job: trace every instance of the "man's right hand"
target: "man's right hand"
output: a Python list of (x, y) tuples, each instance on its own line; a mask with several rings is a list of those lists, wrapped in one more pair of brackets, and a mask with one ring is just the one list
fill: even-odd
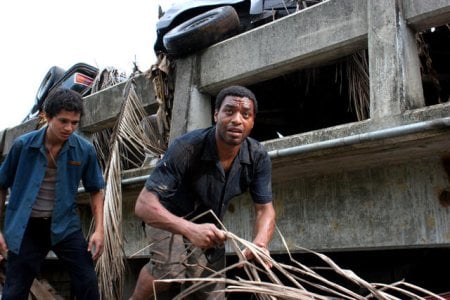
[(223, 231), (218, 228), (214, 224), (208, 223), (201, 224), (191, 223), (188, 230), (187, 229), (186, 237), (191, 241), (193, 245), (202, 249), (206, 249), (218, 246), (223, 245), (226, 239), (226, 236)]
[(0, 261), (1, 261), (6, 258), (7, 254), (8, 248), (6, 244), (5, 240), (1, 232), (0, 234)]
[(180, 234), (186, 237), (193, 245), (202, 249), (206, 249), (222, 245), (226, 239), (226, 236), (224, 232), (211, 223), (197, 224), (175, 215), (168, 211), (160, 202), (157, 194), (144, 187), (137, 199), (135, 207), (135, 215), (140, 218), (148, 225), (168, 231), (176, 234)]

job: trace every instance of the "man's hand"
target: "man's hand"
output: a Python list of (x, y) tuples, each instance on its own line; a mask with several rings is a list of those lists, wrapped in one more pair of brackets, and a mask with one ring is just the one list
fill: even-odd
[(191, 225), (186, 236), (191, 242), (193, 245), (202, 249), (206, 249), (214, 247), (223, 245), (226, 239), (226, 236), (223, 231), (218, 228), (213, 224), (210, 223), (200, 224), (191, 223)]
[(1, 261), (6, 258), (8, 249), (7, 245), (3, 236), (1, 232), (0, 234), (0, 261)]
[[(252, 243), (256, 246), (262, 251), (269, 257), (271, 256), (267, 247), (272, 238), (275, 225), (275, 218), (276, 214), (272, 202), (265, 204), (255, 204), (256, 218), (254, 228), (255, 236)], [(243, 255), (249, 260), (254, 259), (254, 254), (249, 249), (245, 249)], [(268, 258), (266, 259), (262, 258), (266, 266), (270, 268), (272, 267), (272, 263)]]
[[(248, 260), (252, 260), (255, 258), (253, 252), (246, 248), (243, 252), (244, 257)], [(262, 246), (255, 245), (269, 257), (270, 257), (270, 253), (268, 249), (265, 246), (261, 245)], [(261, 257), (265, 264), (268, 268), (272, 268), (272, 264), (270, 260), (266, 259), (263, 258), (265, 257)]]
[(94, 232), (91, 236), (89, 241), (88, 248), (87, 250), (91, 252), (93, 249), (92, 255), (92, 259), (96, 260), (100, 257), (103, 252), (104, 246), (104, 236), (103, 234), (98, 232)]

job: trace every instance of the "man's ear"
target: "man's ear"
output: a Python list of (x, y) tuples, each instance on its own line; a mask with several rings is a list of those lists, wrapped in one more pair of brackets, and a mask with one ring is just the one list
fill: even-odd
[(217, 117), (218, 113), (217, 109), (215, 109), (214, 114), (214, 122), (217, 123)]
[(45, 112), (42, 112), (41, 115), (44, 119), (45, 118), (46, 121), (48, 122), (51, 118), (49, 114)]

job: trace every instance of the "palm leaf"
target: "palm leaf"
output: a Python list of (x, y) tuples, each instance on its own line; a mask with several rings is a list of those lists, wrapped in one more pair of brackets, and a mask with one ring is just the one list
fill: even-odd
[[(238, 293), (247, 293), (252, 294), (258, 299), (319, 299), (326, 300), (345, 299), (349, 300), (378, 299), (387, 300), (400, 299), (404, 296), (411, 299), (423, 299), (427, 297), (444, 300), (444, 298), (430, 291), (413, 284), (403, 281), (388, 284), (368, 282), (350, 270), (343, 269), (325, 254), (317, 252), (298, 246), (298, 250), (315, 255), (326, 265), (317, 267), (308, 267), (293, 258), (284, 238), (277, 227), (277, 231), (280, 236), (282, 243), (285, 247), (290, 259), (290, 264), (278, 262), (268, 255), (260, 248), (228, 231), (219, 221), (227, 237), (227, 242), (231, 243), (234, 250), (240, 261), (214, 273), (205, 278), (167, 279), (160, 279), (155, 282), (176, 283), (190, 282), (189, 286), (172, 299), (177, 300), (185, 299), (200, 289), (211, 284), (222, 283), (226, 285), (224, 290), (216, 292)], [(234, 278), (225, 278), (226, 273), (235, 268), (244, 268), (250, 279)], [(242, 249), (248, 248), (255, 257), (254, 261), (247, 261), (243, 258)], [(326, 274), (336, 280), (336, 274), (339, 278), (338, 283), (314, 270), (327, 270)], [(353, 291), (350, 286), (359, 291), (367, 291), (368, 295), (361, 295)], [(179, 263), (186, 266), (186, 255), (182, 255)], [(264, 274), (265, 281), (260, 280), (259, 276), (254, 274)], [(267, 267), (264, 262), (270, 262), (272, 268)], [(207, 268), (199, 264), (199, 267)], [(156, 289), (156, 299), (158, 293)], [(206, 212), (214, 214), (210, 211)], [(343, 281), (345, 285), (341, 285)]]
[[(156, 115), (148, 116), (143, 106), (143, 102), (136, 93), (136, 87), (135, 76), (141, 74), (136, 65), (132, 76), (128, 81), (123, 92), (124, 100), (114, 127), (103, 130), (94, 134), (93, 142), (103, 169), (106, 183), (104, 206), (104, 252), (97, 262), (96, 266), (102, 298), (107, 299), (121, 299), (123, 292), (123, 277), (125, 270), (125, 258), (122, 225), (122, 193), (121, 176), (124, 169), (141, 166), (147, 155), (154, 156), (162, 154), (167, 148), (170, 124), (171, 102), (173, 91), (172, 79), (168, 74), (170, 70), (170, 61), (162, 54), (156, 63), (145, 76), (152, 81), (159, 107)], [(98, 91), (123, 81), (123, 74), (119, 74), (115, 69), (109, 68), (101, 71), (94, 81), (92, 92)]]
[(143, 155), (147, 149), (151, 147), (149, 140), (144, 134), (142, 126), (142, 120), (146, 114), (141, 101), (137, 95), (135, 89), (136, 84), (133, 77), (127, 83), (123, 92), (124, 100), (116, 124), (111, 133), (110, 140), (109, 156), (104, 173), (106, 183), (104, 207), (104, 221), (105, 237), (104, 252), (97, 262), (96, 269), (99, 279), (101, 294), (104, 299), (121, 299), (123, 291), (123, 276), (125, 269), (125, 254), (123, 248), (122, 219), (122, 187), (121, 183), (122, 165), (121, 146), (125, 148)]
[(369, 83), (369, 68), (366, 50), (361, 50), (351, 55), (346, 58), (346, 76), (348, 83), (349, 101), (350, 99), (349, 107), (355, 109), (356, 116), (358, 121), (366, 120), (369, 116), (370, 102)]
[(158, 104), (158, 110), (151, 120), (152, 132), (152, 139), (155, 146), (157, 145), (161, 148), (166, 149), (169, 141), (170, 126), (174, 91), (174, 80), (172, 76), (173, 70), (173, 64), (166, 54), (160, 53), (157, 58), (156, 62), (149, 70), (146, 74), (147, 78), (152, 81), (155, 94), (155, 99)]

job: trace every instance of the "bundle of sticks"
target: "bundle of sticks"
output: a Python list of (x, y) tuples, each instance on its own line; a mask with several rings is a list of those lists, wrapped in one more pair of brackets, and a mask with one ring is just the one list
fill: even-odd
[[(367, 299), (384, 299), (388, 300), (407, 299), (446, 299), (426, 289), (403, 280), (389, 284), (368, 282), (350, 270), (344, 269), (337, 265), (334, 261), (324, 254), (298, 246), (296, 250), (311, 254), (317, 257), (333, 275), (333, 278), (339, 277), (339, 282), (345, 282), (350, 284), (341, 285), (316, 271), (325, 267), (309, 267), (294, 259), (280, 230), (276, 228), (289, 257), (289, 263), (280, 263), (267, 254), (264, 250), (250, 242), (237, 236), (231, 232), (224, 229), (228, 242), (239, 259), (237, 262), (205, 278), (167, 279), (161, 279), (154, 282), (167, 283), (190, 283), (188, 287), (175, 297), (174, 300), (183, 299), (206, 286), (217, 283), (223, 283), (226, 289), (215, 292), (238, 293), (248, 293), (261, 300), (274, 299), (292, 300), (313, 299), (323, 300), (340, 299), (358, 300)], [(226, 273), (237, 268), (245, 272), (249, 279), (237, 278), (227, 278)], [(251, 262), (244, 258), (243, 249), (247, 249), (253, 253), (254, 258)]]

